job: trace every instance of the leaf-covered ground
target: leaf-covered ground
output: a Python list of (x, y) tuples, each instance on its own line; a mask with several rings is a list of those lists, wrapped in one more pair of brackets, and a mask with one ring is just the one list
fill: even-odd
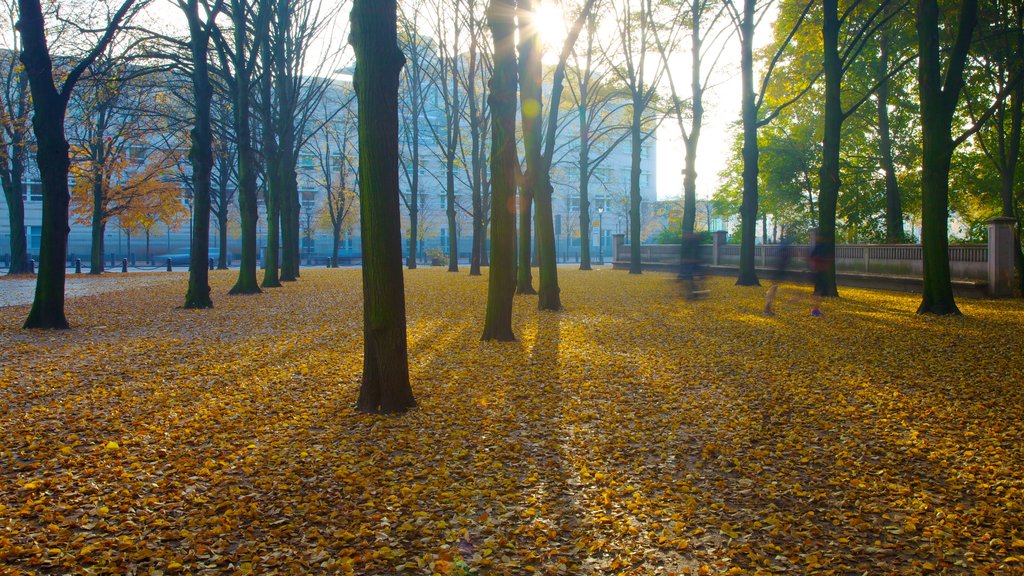
[(215, 310), (183, 311), (184, 275), (164, 273), (155, 285), (69, 300), (70, 332), (22, 332), (25, 306), (0, 308), (0, 573), (93, 573), (620, 574), (918, 573), (1018, 574), (1024, 569), (1024, 303), (960, 300), (963, 318), (917, 317), (917, 296), (847, 289), (817, 318), (809, 316), (808, 287), (784, 287), (775, 317), (762, 317), (763, 289), (734, 287), (727, 279), (710, 280), (710, 299), (686, 303), (666, 275), (561, 270), (564, 313), (539, 313), (534, 297), (516, 297), (516, 344), (480, 342), (487, 279), (423, 268), (407, 273), (410, 361), (418, 409), (402, 417), (374, 417), (353, 412), (361, 368), (361, 302), (358, 270), (308, 270), (298, 283), (250, 297), (226, 297), (235, 272), (213, 274)]

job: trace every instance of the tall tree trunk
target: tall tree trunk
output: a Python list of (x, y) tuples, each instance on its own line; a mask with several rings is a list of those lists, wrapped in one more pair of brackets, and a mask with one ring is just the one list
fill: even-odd
[(905, 242), (902, 201), (896, 176), (891, 137), (891, 132), (888, 107), (889, 95), (889, 34), (883, 31), (879, 37), (880, 49), (877, 73), (879, 84), (877, 91), (877, 101), (879, 144), (880, 164), (884, 173), (886, 204), (886, 242), (891, 244)]
[(364, 365), (357, 410), (372, 413), (401, 413), (416, 405), (409, 379), (403, 275), (399, 186), (398, 92), (400, 72), (405, 60), (397, 41), (397, 9), (395, 0), (354, 0), (351, 16), (352, 23), (350, 41), (356, 56), (354, 83), (358, 103), (359, 171), (363, 267), (364, 326)]
[[(530, 236), (536, 236), (532, 219), (531, 207), (540, 195), (543, 95), (541, 57), (541, 48), (538, 28), (534, 21), (534, 9), (533, 0), (519, 0), (517, 5), (519, 44), (520, 113), (526, 164), (521, 190), (519, 241), (519, 257), (517, 273), (517, 294), (536, 294), (532, 284), (533, 247)], [(540, 206), (536, 219), (540, 219)], [(550, 217), (550, 205), (547, 213)], [(538, 236), (535, 241), (541, 242)]]
[(589, 192), (590, 168), (589, 164), (590, 142), (587, 118), (588, 112), (586, 102), (588, 86), (580, 85), (580, 104), (578, 108), (580, 149), (579, 150), (579, 220), (580, 242), (580, 270), (591, 270), (590, 240), (591, 236), (591, 224)]
[(917, 19), (919, 51), (919, 94), (922, 134), (922, 170), (921, 174), (922, 212), (923, 296), (918, 314), (960, 314), (953, 295), (948, 253), (948, 227), (949, 171), (955, 145), (952, 138), (952, 121), (964, 82), (963, 73), (972, 36), (977, 20), (977, 0), (966, 0), (961, 3), (955, 42), (948, 54), (948, 62), (945, 74), (941, 71), (940, 56), (939, 8), (936, 0), (919, 0)]
[(490, 102), (492, 126), (490, 168), (491, 188), (491, 238), (488, 295), (482, 340), (515, 341), (512, 327), (512, 312), (516, 283), (515, 213), (513, 208), (516, 194), (517, 154), (515, 136), (517, 77), (514, 35), (515, 0), (491, 0), (487, 15), (494, 42), (494, 65), (490, 83)]
[[(283, 165), (281, 159), (284, 154), (278, 147), (277, 138), (281, 131), (279, 125), (281, 120), (275, 109), (273, 84), (274, 76), (280, 71), (274, 66), (271, 48), (271, 33), (265, 37), (261, 52), (263, 71), (259, 79), (261, 99), (258, 105), (262, 124), (261, 134), (264, 170), (265, 212), (267, 236), (266, 254), (264, 260), (264, 276), (261, 284), (262, 288), (280, 287), (282, 273), (280, 260), (282, 231), (282, 205), (287, 203), (285, 183), (281, 173)], [(284, 260), (290, 264), (290, 253), (287, 246), (284, 251)], [(280, 38), (273, 42), (275, 51), (280, 50)], [(282, 235), (288, 237), (287, 231)]]
[(703, 90), (701, 73), (703, 39), (700, 27), (703, 2), (693, 1), (691, 5), (691, 65), (692, 121), (690, 133), (684, 140), (685, 147), (684, 190), (684, 200), (682, 224), (683, 238), (694, 233), (696, 216), (696, 161), (698, 146), (703, 124)]
[[(22, 194), (24, 183), (25, 144), (20, 129), (11, 130), (9, 161), (9, 167), (0, 173), (5, 197), (8, 208), (8, 221), (10, 233), (10, 241), (9, 246), (11, 258), (8, 275), (26, 274), (31, 272), (28, 255), (27, 234), (25, 223), (24, 200)], [(19, 73), (19, 82), (24, 83), (28, 81), (23, 73)], [(28, 90), (26, 85), (21, 90)]]
[(742, 16), (740, 35), (741, 45), (741, 63), (742, 97), (741, 109), (743, 132), (742, 156), (743, 160), (743, 188), (741, 210), (741, 237), (739, 270), (736, 284), (743, 286), (760, 286), (755, 267), (755, 239), (758, 210), (758, 170), (759, 152), (757, 138), (758, 122), (753, 79), (753, 45), (755, 25), (755, 0), (744, 0), (744, 10)]
[(46, 43), (42, 11), (38, 0), (19, 0), (20, 15), (19, 32), (22, 38), (23, 50), (20, 57), (29, 79), (34, 111), (32, 123), (37, 147), (36, 157), (43, 195), (42, 218), (42, 231), (39, 266), (33, 304), (23, 328), (66, 329), (70, 327), (64, 312), (65, 263), (69, 227), (68, 223), (70, 196), (68, 185), (69, 146), (64, 134), (64, 121), (68, 99), (56, 89), (53, 83), (52, 66)]
[(417, 268), (419, 241), (419, 202), (420, 192), (419, 179), (420, 155), (419, 144), (420, 130), (419, 121), (420, 97), (417, 87), (412, 94), (414, 111), (412, 125), (413, 136), (412, 149), (412, 172), (410, 189), (409, 216), (410, 223), (409, 234), (409, 252), (406, 266), (410, 269)]
[(228, 231), (227, 184), (226, 180), (219, 182), (219, 190), (218, 192), (222, 208), (217, 214), (218, 226), (218, 231), (220, 247), (218, 269), (223, 270), (228, 270)]
[(104, 260), (105, 252), (104, 237), (107, 220), (104, 207), (103, 178), (100, 167), (102, 160), (102, 153), (98, 154), (97, 166), (93, 172), (93, 178), (92, 201), (93, 207), (91, 227), (91, 257), (89, 274), (94, 275), (102, 274), (104, 270)]
[(819, 175), (819, 189), (818, 202), (819, 214), (817, 235), (826, 252), (823, 256), (829, 267), (823, 275), (824, 282), (815, 286), (818, 296), (838, 296), (835, 273), (835, 245), (837, 204), (840, 185), (840, 142), (843, 119), (841, 97), (842, 65), (838, 50), (839, 35), (838, 0), (823, 0), (823, 18), (822, 35), (823, 39), (824, 101), (823, 154)]
[[(211, 183), (213, 164), (213, 141), (211, 111), (213, 92), (208, 66), (209, 28), (199, 20), (198, 0), (189, 0), (184, 7), (190, 30), (190, 47), (193, 63), (192, 82), (195, 120), (191, 133), (191, 144), (189, 155), (192, 167), (193, 208), (189, 281), (184, 304), (185, 308), (209, 308), (213, 306), (210, 295), (208, 258), (211, 199)], [(222, 243), (221, 254), (222, 265), (226, 268), (224, 260), (225, 247)]]
[[(469, 63), (467, 89), (467, 101), (469, 108), (469, 117), (471, 141), (471, 172), (470, 176), (472, 211), (472, 234), (469, 276), (481, 276), (482, 238), (485, 234), (482, 195), (482, 149), (479, 106), (477, 102), (477, 79), (479, 60), (478, 35), (474, 17), (470, 17), (470, 33)], [(475, 7), (471, 1), (467, 9), (472, 13)]]
[(246, 43), (244, 31), (246, 27), (245, 4), (240, 0), (232, 0), (232, 17), (236, 30), (234, 41), (235, 75), (233, 88), (235, 135), (237, 150), (237, 170), (239, 215), (241, 234), (241, 253), (238, 279), (228, 294), (253, 294), (261, 292), (257, 278), (257, 228), (258, 214), (256, 165), (250, 124), (251, 104), (250, 91), (251, 81), (246, 54)]
[[(640, 194), (641, 152), (642, 140), (641, 135), (642, 105), (639, 101), (639, 95), (634, 95), (631, 129), (631, 159), (630, 182), (630, 233), (631, 245), (630, 274), (641, 274), (642, 270), (641, 253), (641, 198)], [(599, 226), (598, 242), (603, 259), (603, 232)]]

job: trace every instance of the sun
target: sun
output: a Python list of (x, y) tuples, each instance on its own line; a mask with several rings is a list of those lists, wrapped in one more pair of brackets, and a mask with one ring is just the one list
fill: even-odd
[(549, 50), (553, 50), (557, 53), (565, 39), (568, 32), (563, 13), (558, 6), (550, 2), (540, 2), (535, 11), (535, 23), (538, 29), (543, 43)]

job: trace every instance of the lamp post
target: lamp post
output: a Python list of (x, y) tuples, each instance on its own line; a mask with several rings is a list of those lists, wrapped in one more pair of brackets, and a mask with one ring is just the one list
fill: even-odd
[(603, 257), (603, 216), (604, 208), (603, 204), (598, 207), (599, 219), (599, 262), (602, 266), (604, 264)]

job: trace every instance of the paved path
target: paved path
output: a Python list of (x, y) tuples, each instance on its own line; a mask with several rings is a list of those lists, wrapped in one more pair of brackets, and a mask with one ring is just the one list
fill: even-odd
[[(168, 282), (180, 281), (182, 275), (172, 273), (164, 275), (152, 274), (136, 274), (108, 273), (101, 276), (71, 275), (66, 276), (65, 293), (66, 298), (71, 298), (124, 290), (132, 288), (151, 286)], [(32, 304), (36, 282), (34, 278), (0, 278), (0, 308), (19, 305)]]

